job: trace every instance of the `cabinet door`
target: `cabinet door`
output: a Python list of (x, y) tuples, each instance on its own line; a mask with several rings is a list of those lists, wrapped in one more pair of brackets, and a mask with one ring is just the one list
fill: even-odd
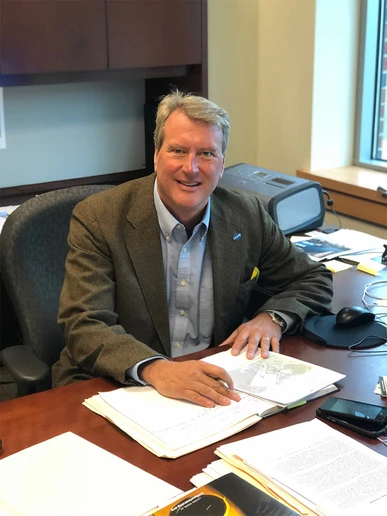
[(44, 73), (54, 72), (90, 70), (102, 70), (107, 68), (106, 22), (105, 11), (105, 0), (0, 0), (2, 13), (0, 33), (1, 43), (1, 74)]
[(200, 64), (202, 60), (202, 21), (201, 14), (202, 4), (201, 0), (107, 0), (108, 44), (109, 68), (148, 67)]

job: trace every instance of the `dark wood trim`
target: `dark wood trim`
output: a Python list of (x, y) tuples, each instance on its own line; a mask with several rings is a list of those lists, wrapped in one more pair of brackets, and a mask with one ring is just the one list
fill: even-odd
[(117, 185), (133, 179), (145, 176), (150, 174), (144, 169), (130, 171), (78, 178), (41, 183), (31, 184), (4, 188), (0, 188), (0, 206), (4, 206), (20, 204), (28, 199), (46, 192), (78, 185), (99, 184), (110, 184)]
[(202, 92), (201, 92), (204, 97), (208, 98), (208, 5), (207, 0), (202, 0), (202, 60), (201, 71), (200, 71), (202, 87)]
[(377, 187), (383, 185), (385, 181), (385, 173), (379, 171), (352, 166), (318, 171), (310, 171), (302, 169), (296, 171), (297, 177), (319, 182), (324, 189), (328, 192), (334, 202), (334, 208), (336, 212), (367, 222), (376, 224), (385, 227), (387, 220), (387, 198), (382, 195), (377, 189)]
[(48, 73), (32, 74), (0, 75), (0, 86), (4, 87), (17, 86), (22, 86), (63, 83), (114, 80), (126, 80), (147, 79), (152, 78), (156, 79), (170, 77), (190, 76), (192, 73), (192, 69), (196, 69), (194, 65), (184, 65), (180, 66), (168, 66), (136, 68), (130, 69), (81, 72)]

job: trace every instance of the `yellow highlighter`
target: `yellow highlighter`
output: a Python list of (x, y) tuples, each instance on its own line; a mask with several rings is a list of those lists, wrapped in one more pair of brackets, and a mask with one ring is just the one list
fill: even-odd
[(259, 273), (259, 269), (256, 267), (254, 267), (252, 274), (250, 279), (252, 280), (253, 279), (257, 277), (258, 277)]

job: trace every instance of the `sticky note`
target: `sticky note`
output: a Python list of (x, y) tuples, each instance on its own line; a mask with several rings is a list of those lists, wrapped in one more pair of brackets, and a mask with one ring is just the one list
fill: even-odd
[(373, 261), (367, 261), (363, 262), (360, 262), (357, 267), (357, 270), (376, 276), (384, 267), (384, 265)]
[(337, 260), (329, 260), (331, 261), (324, 262), (324, 264), (328, 270), (329, 270), (333, 273), (339, 272), (348, 269), (352, 268), (351, 264), (341, 262)]

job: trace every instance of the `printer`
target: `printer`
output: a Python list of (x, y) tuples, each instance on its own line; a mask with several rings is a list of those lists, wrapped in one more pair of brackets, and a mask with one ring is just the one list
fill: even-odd
[(285, 235), (315, 229), (322, 225), (325, 214), (325, 210), (322, 187), (319, 183), (281, 173), (244, 163), (240, 163), (225, 168), (223, 176), (219, 182), (219, 186), (233, 190), (246, 192), (256, 196), (263, 204), (266, 210)]

